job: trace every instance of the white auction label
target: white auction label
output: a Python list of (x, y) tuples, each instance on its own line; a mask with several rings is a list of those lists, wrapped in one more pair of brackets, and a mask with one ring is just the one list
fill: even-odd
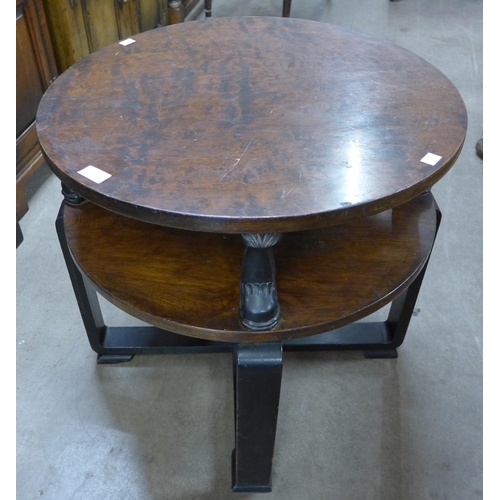
[(126, 46), (131, 44), (135, 42), (135, 40), (131, 38), (129, 38), (119, 42), (122, 46)]
[(81, 175), (91, 180), (96, 183), (100, 183), (112, 176), (108, 173), (91, 165), (90, 165), (77, 172)]
[(437, 164), (437, 163), (442, 157), (429, 152), (429, 153), (426, 154), (420, 161), (430, 165), (433, 166)]

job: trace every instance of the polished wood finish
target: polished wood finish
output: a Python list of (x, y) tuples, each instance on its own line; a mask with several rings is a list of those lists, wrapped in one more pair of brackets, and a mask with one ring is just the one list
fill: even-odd
[(251, 332), (241, 327), (239, 320), (239, 272), (245, 246), (239, 236), (187, 231), (152, 225), (115, 214), (89, 203), (74, 207), (67, 205), (64, 211), (64, 226), (69, 247), (78, 266), (107, 299), (127, 312), (151, 324), (170, 331), (194, 337), (232, 342), (255, 342), (288, 339), (321, 333), (347, 324), (368, 315), (391, 301), (409, 285), (424, 265), (431, 249), (436, 231), (436, 209), (432, 196), (430, 192), (392, 210), (346, 224), (323, 229), (285, 234), (275, 248), (278, 291), (282, 312), (280, 321), (272, 331)]
[[(371, 357), (394, 357), (405, 337), (441, 218), (429, 188), (451, 168), (463, 145), (467, 118), (463, 101), (454, 86), (437, 70), (418, 57), (384, 41), (335, 26), (281, 18), (230, 18), (201, 23), (180, 24), (138, 35), (127, 48), (113, 44), (71, 67), (45, 96), (39, 108), (38, 128), (46, 159), (63, 182), (64, 199), (55, 226), (89, 341), (101, 363), (124, 362), (136, 354), (195, 352), (233, 352), (235, 392), (235, 449), (233, 455), (233, 491), (270, 491), (282, 369), (282, 350), (366, 349)], [(111, 327), (104, 322), (96, 290), (113, 304), (153, 326)], [(85, 178), (77, 172), (90, 164), (112, 175), (101, 184)], [(383, 322), (357, 322), (390, 302), (389, 318)], [(252, 293), (250, 306), (242, 309), (240, 285)], [(442, 156), (431, 166), (420, 159), (429, 152)]]
[(61, 73), (83, 58), (105, 46), (134, 35), (140, 32), (151, 30), (159, 26), (181, 22), (201, 0), (47, 0), (43, 0), (47, 16), (58, 68)]
[(35, 119), (38, 106), (43, 94), (57, 75), (57, 71), (53, 54), (45, 17), (41, 0), (16, 0), (16, 7), (16, 218), (21, 219), (28, 210), (28, 203), (26, 197), (26, 190), (29, 182), (44, 162), (39, 145), (35, 127)]
[[(114, 43), (73, 66), (53, 84), (42, 100), (38, 114), (38, 132), (47, 160), (62, 181), (86, 198), (107, 209), (156, 224), (192, 230), (230, 233), (295, 231), (325, 227), (390, 209), (415, 197), (443, 177), (457, 159), (465, 137), (467, 121), (466, 107), (456, 88), (441, 72), (419, 57), (384, 40), (336, 26), (296, 19), (244, 17), (178, 24), (136, 35), (136, 43), (123, 47)], [(76, 173), (90, 164), (113, 176), (99, 185)], [(443, 157), (434, 167), (420, 161), (429, 152)]]

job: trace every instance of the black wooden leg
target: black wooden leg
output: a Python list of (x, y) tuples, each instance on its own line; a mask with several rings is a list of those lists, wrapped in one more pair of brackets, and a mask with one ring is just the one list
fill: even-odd
[(20, 226), (19, 221), (16, 214), (16, 249), (22, 243), (24, 239), (21, 227)]
[[(417, 277), (407, 289), (392, 302), (386, 323), (387, 328), (391, 342), (390, 349), (376, 349), (364, 352), (365, 358), (393, 358), (397, 357), (397, 353), (396, 349), (403, 343), (413, 314), (418, 296), (425, 274), (432, 249), (432, 247), (428, 259)], [(442, 217), (442, 213), (436, 203), (436, 236), (438, 231)]]
[[(395, 347), (399, 347), (404, 340), (416, 303), (417, 299), (426, 270), (428, 263), (428, 259), (418, 276), (403, 294), (399, 296), (393, 301), (388, 318), (388, 324), (392, 333), (392, 339)], [(439, 228), (442, 216), (441, 212), (436, 204), (436, 236)]]
[(260, 344), (239, 344), (235, 346), (233, 353), (235, 401), (235, 447), (232, 466), (233, 476), (233, 492), (271, 492), (271, 477), (282, 374), (282, 347), (281, 342)]
[(212, 0), (205, 0), (205, 17), (207, 18), (211, 18), (212, 16)]
[(290, 17), (291, 5), (291, 0), (283, 0), (283, 4), (282, 17)]
[(78, 269), (74, 261), (68, 246), (65, 234), (63, 221), (65, 201), (63, 201), (56, 220), (56, 229), (61, 247), (78, 305), (91, 348), (98, 353), (98, 363), (112, 363), (128, 361), (134, 357), (130, 355), (124, 356), (109, 355), (101, 356), (102, 344), (106, 329), (103, 318), (96, 291), (90, 285)]

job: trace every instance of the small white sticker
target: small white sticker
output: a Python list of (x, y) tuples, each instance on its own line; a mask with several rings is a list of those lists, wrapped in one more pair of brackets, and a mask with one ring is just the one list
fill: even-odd
[(90, 165), (77, 172), (87, 178), (98, 184), (111, 177), (111, 174), (105, 172), (91, 165)]
[(131, 44), (136, 42), (135, 41), (135, 40), (131, 38), (129, 38), (119, 42), (122, 46), (126, 46)]
[(430, 165), (433, 166), (437, 164), (437, 163), (442, 157), (429, 152), (429, 153), (426, 154), (420, 161)]

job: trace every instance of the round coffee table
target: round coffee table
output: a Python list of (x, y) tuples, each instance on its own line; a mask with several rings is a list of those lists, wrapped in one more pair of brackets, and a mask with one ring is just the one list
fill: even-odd
[[(56, 225), (90, 343), (102, 362), (122, 361), (137, 353), (231, 351), (235, 360), (236, 447), (233, 462), (233, 489), (241, 491), (269, 491), (281, 376), (282, 349), (361, 349), (375, 356), (393, 356), (404, 338), (441, 217), (429, 189), (451, 169), (464, 143), (468, 115), (458, 91), (442, 73), (419, 57), (388, 42), (341, 27), (297, 19), (245, 17), (179, 24), (142, 33), (122, 44), (112, 44), (71, 67), (52, 84), (40, 103), (37, 118), (37, 133), (46, 161), (63, 183), (64, 200)], [(95, 289), (116, 305), (154, 326), (126, 329), (106, 326), (99, 312)], [(392, 301), (388, 321), (381, 323), (352, 323)]]
[[(383, 40), (332, 25), (295, 19), (246, 17), (214, 19), (208, 22), (185, 23), (138, 34), (131, 45), (112, 44), (71, 67), (51, 85), (40, 105), (37, 117), (37, 132), (48, 162), (64, 183), (90, 201), (112, 211), (151, 223), (191, 230), (232, 233), (260, 233), (297, 231), (329, 226), (392, 208), (431, 188), (452, 166), (464, 143), (467, 121), (466, 108), (457, 90), (445, 76), (418, 56)], [(98, 184), (77, 173), (90, 164), (112, 176)], [(435, 165), (421, 161), (429, 152), (440, 157)]]

